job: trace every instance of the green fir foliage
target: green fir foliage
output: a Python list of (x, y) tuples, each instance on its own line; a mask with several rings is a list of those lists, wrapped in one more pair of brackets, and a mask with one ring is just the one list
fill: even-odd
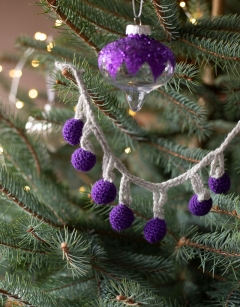
[[(1, 306), (62, 307), (115, 307), (134, 306), (179, 307), (235, 307), (240, 305), (239, 273), (240, 247), (239, 226), (240, 222), (239, 181), (239, 136), (236, 137), (225, 152), (225, 168), (232, 181), (231, 190), (226, 194), (211, 194), (213, 205), (210, 213), (203, 217), (192, 216), (188, 210), (188, 202), (194, 192), (189, 181), (167, 191), (168, 200), (164, 206), (168, 233), (160, 243), (150, 244), (143, 238), (143, 230), (146, 224), (153, 216), (153, 194), (131, 183), (132, 208), (135, 218), (132, 227), (121, 232), (114, 231), (109, 224), (109, 212), (119, 203), (119, 199), (106, 206), (96, 205), (91, 198), (91, 186), (102, 177), (102, 149), (94, 136), (89, 137), (95, 148), (97, 160), (96, 166), (88, 173), (77, 172), (71, 165), (71, 156), (75, 149), (62, 140), (61, 130), (65, 120), (74, 117), (74, 109), (79, 97), (78, 88), (71, 72), (56, 71), (55, 61), (68, 62), (85, 71), (83, 77), (90, 97), (94, 114), (113, 152), (133, 175), (152, 182), (163, 182), (182, 174), (198, 163), (212, 150), (217, 148), (239, 120), (239, 62), (240, 18), (234, 10), (239, 4), (239, 0), (235, 0), (222, 7), (224, 15), (212, 17), (210, 1), (187, 0), (185, 7), (180, 7), (180, 1), (170, 0), (144, 0), (141, 22), (152, 26), (152, 37), (164, 43), (173, 50), (177, 63), (173, 77), (167, 84), (148, 94), (142, 110), (134, 115), (129, 112), (124, 93), (106, 82), (100, 74), (97, 65), (97, 55), (105, 45), (125, 35), (125, 26), (133, 23), (132, 2), (125, 0), (40, 0), (37, 4), (49, 18), (62, 20), (62, 27), (56, 27), (56, 35), (50, 49), (47, 42), (38, 41), (30, 37), (23, 36), (17, 37), (17, 45), (21, 52), (33, 48), (25, 64), (31, 69), (31, 61), (36, 58), (39, 62), (38, 73), (51, 73), (52, 85), (57, 95), (55, 105), (48, 111), (36, 107), (20, 87), (16, 97), (26, 103), (24, 109), (14, 113), (4, 105), (0, 105), (0, 261), (0, 286)], [(16, 64), (18, 57), (3, 53), (0, 60)], [(199, 174), (203, 179), (206, 188), (209, 175), (209, 167), (205, 167)], [(9, 81), (1, 76), (0, 82), (4, 89), (10, 89)], [(114, 170), (116, 177), (114, 183), (119, 191), (121, 174)], [(135, 2), (138, 11), (140, 1)], [(44, 92), (41, 99), (47, 99)]]

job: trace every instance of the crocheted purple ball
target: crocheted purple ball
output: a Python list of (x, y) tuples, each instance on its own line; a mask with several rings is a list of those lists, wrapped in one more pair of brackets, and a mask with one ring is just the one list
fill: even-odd
[(85, 172), (86, 172), (92, 169), (94, 166), (96, 162), (96, 156), (92, 153), (81, 148), (79, 148), (73, 152), (71, 159), (71, 162), (74, 168), (80, 171)]
[(109, 218), (112, 228), (117, 231), (121, 231), (126, 229), (130, 227), (132, 224), (134, 220), (134, 215), (131, 209), (125, 205), (124, 204), (120, 204), (118, 205), (112, 209), (109, 215)]
[(166, 222), (164, 220), (157, 218), (153, 218), (147, 222), (144, 228), (144, 237), (148, 242), (152, 244), (157, 242), (163, 239), (166, 234), (167, 230)]
[(195, 195), (193, 195), (189, 202), (188, 208), (190, 212), (194, 215), (199, 216), (203, 216), (207, 214), (211, 209), (212, 207), (212, 200), (211, 198), (207, 200), (199, 201), (198, 202), (198, 197), (195, 193)]
[(102, 179), (98, 181), (93, 185), (91, 193), (92, 198), (95, 203), (100, 205), (103, 204), (108, 204), (115, 200), (117, 192), (115, 185), (112, 183), (103, 179)]
[(172, 51), (168, 47), (164, 45), (152, 38), (146, 35), (131, 34), (126, 37), (121, 38), (107, 45), (100, 51), (98, 59), (98, 65), (101, 72), (105, 75), (104, 71), (107, 71), (112, 79), (116, 79), (117, 74), (121, 65), (124, 64), (127, 69), (128, 73), (133, 76), (136, 75), (144, 63), (148, 64), (151, 70), (153, 77), (154, 82), (167, 70), (169, 70), (169, 74), (172, 75), (174, 71), (175, 63), (176, 65), (175, 58)]
[(215, 179), (217, 178), (210, 177), (208, 181), (209, 187), (214, 193), (220, 194), (225, 193), (230, 189), (231, 183), (229, 176), (225, 173), (224, 173), (222, 177)]
[(81, 120), (76, 119), (72, 118), (72, 119), (67, 120), (64, 125), (62, 130), (62, 134), (64, 138), (69, 144), (74, 146), (75, 145), (79, 144), (81, 136), (82, 136), (82, 131), (84, 124)]

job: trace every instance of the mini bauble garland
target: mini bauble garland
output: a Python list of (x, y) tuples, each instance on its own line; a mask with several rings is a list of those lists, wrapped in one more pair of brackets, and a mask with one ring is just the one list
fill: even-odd
[(190, 212), (194, 215), (199, 216), (203, 216), (207, 214), (208, 214), (212, 207), (212, 203), (213, 203), (211, 198), (201, 201), (198, 200), (198, 195), (194, 194), (196, 195), (193, 195), (189, 202), (189, 203), (188, 207)]
[(229, 176), (225, 173), (219, 178), (210, 177), (208, 181), (209, 188), (215, 193), (218, 194), (226, 193), (230, 189), (231, 183)]
[(117, 194), (117, 190), (114, 184), (113, 183), (103, 179), (101, 179), (95, 183), (92, 188), (91, 192), (91, 196), (93, 200), (96, 204), (103, 205), (109, 204), (115, 200)]
[(80, 148), (76, 150), (75, 150), (71, 158), (71, 162), (75, 169), (76, 169), (83, 172), (87, 172), (91, 170), (94, 166), (96, 162), (96, 155), (89, 151), (87, 151), (81, 148)]
[(162, 240), (166, 234), (167, 230), (166, 222), (162, 219), (160, 219), (156, 217), (152, 219), (147, 222), (144, 228), (144, 237), (148, 242), (152, 244), (158, 242)]
[(117, 231), (122, 231), (130, 227), (132, 224), (134, 220), (134, 215), (131, 209), (127, 206), (123, 204), (119, 204), (110, 211), (109, 217), (110, 223), (113, 229)]
[[(226, 193), (230, 187), (230, 179), (224, 170), (224, 161), (223, 152), (231, 141), (240, 131), (240, 121), (227, 137), (220, 147), (209, 153), (197, 164), (185, 173), (179, 176), (162, 183), (154, 183), (146, 181), (131, 174), (124, 165), (112, 152), (101, 129), (98, 124), (91, 109), (91, 100), (82, 78), (82, 71), (78, 71), (75, 67), (69, 64), (56, 63), (56, 66), (61, 69), (70, 69), (76, 80), (81, 94), (77, 105), (75, 117), (81, 124), (76, 121), (70, 120), (64, 126), (63, 133), (70, 142), (75, 144), (76, 138), (81, 147), (74, 152), (72, 156), (72, 162), (75, 168), (81, 171), (88, 171), (94, 166), (96, 159), (94, 153), (94, 149), (88, 138), (91, 133), (95, 135), (103, 150), (103, 171), (102, 178), (95, 183), (92, 188), (91, 195), (94, 202), (99, 205), (106, 205), (111, 203), (116, 199), (117, 193), (117, 189), (113, 182), (115, 177), (113, 171), (116, 168), (122, 175), (119, 191), (119, 204), (112, 209), (110, 213), (109, 218), (112, 228), (117, 231), (121, 231), (130, 227), (134, 221), (134, 214), (130, 208), (132, 200), (131, 196), (130, 183), (133, 183), (152, 192), (153, 194), (153, 209), (154, 217), (147, 222), (143, 230), (145, 239), (152, 244), (161, 241), (167, 233), (167, 226), (164, 217), (163, 205), (167, 202), (167, 190), (172, 187), (178, 186), (190, 179), (194, 193), (190, 200), (188, 208), (191, 213), (197, 216), (204, 216), (211, 210), (212, 202), (209, 189), (205, 188), (201, 177), (198, 173), (201, 169), (209, 165), (211, 166), (209, 182), (208, 182), (210, 189), (213, 193)], [(79, 125), (78, 130), (75, 125)]]
[(82, 136), (82, 131), (84, 124), (81, 120), (73, 118), (67, 120), (64, 125), (62, 131), (63, 136), (65, 141), (67, 141), (70, 145), (74, 146), (79, 144), (81, 136)]

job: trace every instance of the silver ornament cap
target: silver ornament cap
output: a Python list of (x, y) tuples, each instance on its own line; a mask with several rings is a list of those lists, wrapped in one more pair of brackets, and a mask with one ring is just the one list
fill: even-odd
[(151, 27), (147, 25), (136, 25), (130, 24), (132, 25), (127, 25), (126, 30), (126, 34), (128, 35), (133, 34), (146, 35), (150, 35), (151, 33)]

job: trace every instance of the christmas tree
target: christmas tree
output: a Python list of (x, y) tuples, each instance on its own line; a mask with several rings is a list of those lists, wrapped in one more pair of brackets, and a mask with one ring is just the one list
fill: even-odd
[[(240, 85), (239, 76), (239, 56), (240, 18), (237, 14), (239, 1), (208, 0), (147, 0), (143, 2), (141, 20), (137, 16), (135, 22), (152, 27), (151, 37), (171, 49), (176, 57), (176, 66), (172, 78), (164, 85), (150, 92), (146, 97), (142, 109), (136, 113), (129, 109), (124, 92), (107, 82), (99, 72), (98, 55), (106, 45), (124, 37), (126, 26), (134, 22), (132, 0), (41, 0), (36, 4), (42, 7), (43, 12), (58, 22), (56, 32), (62, 32), (56, 40), (48, 41), (22, 36), (16, 41), (26, 60), (26, 66), (36, 60), (39, 72), (51, 75), (49, 83), (57, 95), (56, 103), (37, 108), (29, 103), (27, 112), (22, 116), (2, 105), (0, 109), (0, 185), (1, 223), (0, 227), (1, 269), (0, 293), (2, 306), (77, 307), (158, 306), (240, 306), (239, 274), (240, 252), (238, 232), (240, 217), (239, 193), (240, 189), (238, 178), (240, 163), (238, 148), (239, 130), (234, 130), (239, 118)], [(62, 138), (62, 126), (75, 116), (77, 123), (77, 141), (70, 145)], [(78, 148), (79, 139), (84, 140), (82, 152), (90, 151), (90, 164), (82, 166), (78, 159), (72, 158)], [(99, 200), (95, 185), (100, 181), (116, 188), (117, 196), (101, 195)], [(147, 228), (154, 219), (165, 223), (163, 228)], [(64, 134), (65, 140), (72, 141), (70, 127)], [(223, 143), (227, 136), (231, 132), (235, 140)], [(136, 16), (142, 2), (134, 2)], [(90, 122), (90, 135), (85, 129)], [(24, 93), (18, 91), (17, 95), (24, 97)], [(121, 205), (126, 205), (123, 213)]]

